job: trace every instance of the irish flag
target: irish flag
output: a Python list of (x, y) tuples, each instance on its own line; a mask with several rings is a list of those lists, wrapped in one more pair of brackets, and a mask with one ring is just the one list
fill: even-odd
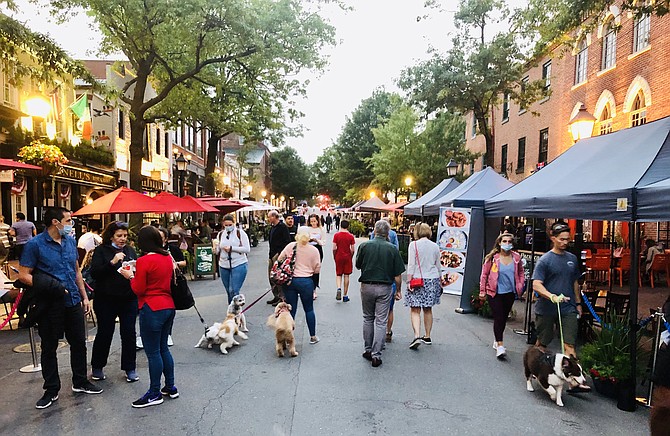
[(82, 139), (91, 141), (92, 129), (91, 116), (89, 107), (87, 99), (87, 94), (83, 94), (80, 98), (75, 101), (69, 108), (79, 119), (77, 123), (77, 129), (82, 132)]

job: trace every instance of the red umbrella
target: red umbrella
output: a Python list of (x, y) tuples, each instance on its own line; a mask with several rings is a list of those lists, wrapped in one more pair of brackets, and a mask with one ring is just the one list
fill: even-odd
[(199, 206), (204, 209), (203, 212), (211, 212), (218, 213), (219, 211), (217, 208), (212, 205), (198, 199), (189, 195), (186, 195), (181, 199), (192, 203), (195, 205)]
[(163, 206), (151, 197), (125, 187), (121, 187), (114, 191), (93, 201), (91, 204), (85, 206), (72, 215), (83, 215), (127, 213), (164, 212)]
[(0, 170), (21, 169), (38, 170), (42, 170), (42, 167), (30, 164), (15, 161), (11, 159), (0, 158)]
[(181, 198), (166, 192), (162, 192), (153, 198), (164, 208), (163, 212), (167, 213), (172, 212), (218, 212), (217, 208), (207, 205), (201, 205), (185, 197)]
[(196, 199), (216, 208), (223, 213), (230, 213), (250, 205), (238, 200), (234, 200), (221, 198), (212, 196), (207, 197), (200, 197)]

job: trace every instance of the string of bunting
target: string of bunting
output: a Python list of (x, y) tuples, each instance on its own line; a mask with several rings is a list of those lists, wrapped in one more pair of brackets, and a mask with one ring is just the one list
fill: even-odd
[(0, 330), (2, 330), (10, 321), (14, 315), (17, 309), (23, 294), (23, 292), (20, 292), (17, 297), (12, 308), (7, 317), (0, 325)]

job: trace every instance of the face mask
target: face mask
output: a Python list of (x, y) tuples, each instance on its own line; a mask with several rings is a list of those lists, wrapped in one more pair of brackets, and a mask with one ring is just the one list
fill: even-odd
[(225, 226), (225, 230), (230, 233), (230, 232), (234, 231), (235, 227), (236, 226), (233, 225), (229, 226)]
[(112, 242), (111, 245), (116, 249), (120, 250), (123, 248), (119, 246), (116, 243)]
[(65, 226), (62, 229), (58, 229), (61, 236), (66, 236), (71, 234), (73, 229), (73, 226), (71, 225), (63, 225)]
[(505, 251), (509, 251), (512, 250), (513, 246), (512, 244), (501, 244), (501, 249)]

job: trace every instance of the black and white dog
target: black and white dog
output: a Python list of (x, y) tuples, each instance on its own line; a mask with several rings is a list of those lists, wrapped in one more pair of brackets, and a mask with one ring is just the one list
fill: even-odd
[(573, 357), (558, 353), (554, 354), (549, 352), (543, 351), (537, 347), (533, 346), (524, 353), (524, 369), (527, 382), (527, 390), (532, 392), (534, 389), (532, 383), (532, 378), (535, 377), (538, 381), (543, 389), (548, 393), (552, 401), (555, 401), (558, 406), (564, 406), (561, 396), (564, 385), (566, 382), (572, 385), (580, 385), (585, 383), (585, 378), (581, 366), (577, 360)]
[(244, 332), (248, 332), (245, 315), (242, 313), (242, 309), (245, 304), (245, 296), (242, 294), (238, 294), (233, 297), (233, 299), (227, 309), (227, 313), (234, 315), (240, 331)]

